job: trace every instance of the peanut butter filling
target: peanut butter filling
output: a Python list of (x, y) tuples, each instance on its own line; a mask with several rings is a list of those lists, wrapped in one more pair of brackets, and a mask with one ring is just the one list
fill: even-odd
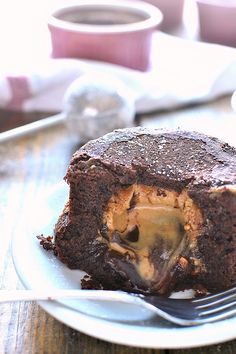
[[(135, 184), (125, 189), (120, 190), (117, 194), (112, 196), (108, 204), (107, 210), (104, 214), (103, 223), (106, 224), (109, 239), (108, 244), (109, 248), (121, 254), (128, 254), (130, 261), (135, 267), (138, 274), (144, 281), (159, 283), (163, 281), (167, 274), (176, 263), (185, 247), (191, 247), (196, 240), (198, 230), (202, 222), (202, 216), (200, 211), (185, 191), (179, 194), (174, 191), (159, 189), (153, 187)], [(154, 262), (152, 255), (153, 252), (157, 253), (159, 260)]]

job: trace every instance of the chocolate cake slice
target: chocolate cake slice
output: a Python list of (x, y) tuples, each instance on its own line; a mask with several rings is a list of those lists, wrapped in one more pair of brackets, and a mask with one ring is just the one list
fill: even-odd
[(151, 129), (139, 127), (114, 131), (96, 140), (90, 141), (74, 154), (65, 178), (70, 187), (69, 200), (55, 227), (55, 249), (59, 259), (72, 269), (80, 269), (86, 272), (106, 289), (118, 289), (155, 294), (166, 294), (176, 289), (201, 285), (211, 292), (226, 288), (236, 281), (236, 150), (218, 139), (194, 132)]

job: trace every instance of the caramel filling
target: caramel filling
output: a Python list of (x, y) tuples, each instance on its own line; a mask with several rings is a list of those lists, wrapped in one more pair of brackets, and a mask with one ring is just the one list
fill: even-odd
[[(104, 216), (103, 222), (107, 225), (109, 242), (108, 243), (110, 249), (122, 254), (128, 254), (130, 261), (135, 267), (138, 274), (144, 281), (159, 283), (163, 281), (167, 274), (176, 263), (181, 256), (182, 251), (187, 247), (191, 247), (196, 239), (198, 229), (202, 222), (202, 217), (198, 208), (188, 196), (186, 192), (179, 194), (175, 191), (163, 190), (152, 187), (141, 185), (134, 185), (122, 190), (111, 198)], [(155, 252), (155, 256), (151, 255)]]

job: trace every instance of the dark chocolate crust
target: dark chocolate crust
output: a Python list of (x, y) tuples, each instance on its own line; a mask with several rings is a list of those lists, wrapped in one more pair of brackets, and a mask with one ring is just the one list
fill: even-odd
[[(117, 130), (85, 145), (73, 155), (65, 178), (70, 187), (69, 201), (58, 221), (55, 228), (55, 248), (59, 258), (70, 268), (84, 270), (102, 284), (104, 288), (155, 293), (161, 292), (165, 293), (187, 283), (191, 286), (198, 284), (204, 285), (210, 292), (226, 288), (236, 281), (236, 191), (236, 150), (220, 140), (198, 133), (178, 130), (174, 131), (159, 129), (148, 129), (139, 127), (135, 128)], [(182, 256), (189, 260), (187, 269), (183, 269), (180, 263), (177, 263), (171, 275), (161, 289), (149, 288), (135, 271), (133, 266), (129, 263), (127, 256), (108, 249), (106, 241), (107, 236), (106, 227), (103, 223), (103, 215), (111, 196), (135, 183), (180, 192), (185, 190), (202, 212), (203, 218), (203, 223), (197, 239), (196, 247)], [(201, 271), (195, 272), (193, 259), (201, 262), (204, 266)]]

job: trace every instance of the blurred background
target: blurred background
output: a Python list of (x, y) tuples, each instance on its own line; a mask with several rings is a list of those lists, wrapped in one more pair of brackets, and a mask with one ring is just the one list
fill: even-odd
[[(40, 63), (40, 60), (51, 53), (51, 45), (49, 33), (47, 26), (48, 17), (52, 10), (56, 7), (62, 6), (69, 3), (69, 1), (63, 0), (49, 0), (40, 2), (27, 0), (18, 1), (14, 0), (8, 0), (1, 3), (0, 20), (1, 61), (1, 66), (2, 70), (6, 69), (11, 71), (15, 68), (21, 67), (25, 65), (29, 65), (33, 60)], [(197, 27), (198, 25), (196, 5), (195, 0), (187, 0), (183, 1), (179, 0), (181, 4), (184, 1), (183, 23), (178, 23), (172, 28), (165, 28), (166, 31), (190, 38), (197, 38)], [(166, 1), (162, 0), (161, 3), (170, 3), (168, 10), (171, 15), (175, 18), (175, 10), (171, 9), (175, 0)], [(149, 3), (155, 3), (155, 0), (150, 0)]]
[[(149, 0), (142, 3), (151, 4), (159, 8), (163, 15), (163, 21), (153, 35), (150, 56), (151, 65), (142, 74), (129, 69), (125, 71), (124, 67), (119, 69), (107, 66), (91, 66), (85, 69), (83, 62), (66, 60), (68, 61), (52, 59), (52, 46), (50, 32), (48, 28), (48, 21), (53, 9), (72, 3), (64, 0), (51, 0), (40, 2), (25, 0), (19, 1), (10, 0), (1, 4), (0, 19), (1, 66), (0, 85), (0, 131), (4, 131), (60, 112), (64, 109), (63, 100), (67, 89), (74, 80), (82, 74), (95, 70), (102, 73), (107, 72), (120, 79), (130, 90), (129, 97), (133, 95), (135, 115), (149, 115), (154, 111), (159, 123), (164, 114), (179, 114), (181, 108), (182, 115), (190, 105), (211, 102), (218, 98), (228, 96), (228, 103), (227, 108), (231, 111), (231, 97), (236, 87), (235, 41), (236, 35), (236, 23), (234, 15), (235, 1), (211, 0)], [(79, 2), (73, 1), (73, 5)], [(63, 41), (62, 37), (57, 41)], [(170, 126), (174, 124), (169, 121)]]

